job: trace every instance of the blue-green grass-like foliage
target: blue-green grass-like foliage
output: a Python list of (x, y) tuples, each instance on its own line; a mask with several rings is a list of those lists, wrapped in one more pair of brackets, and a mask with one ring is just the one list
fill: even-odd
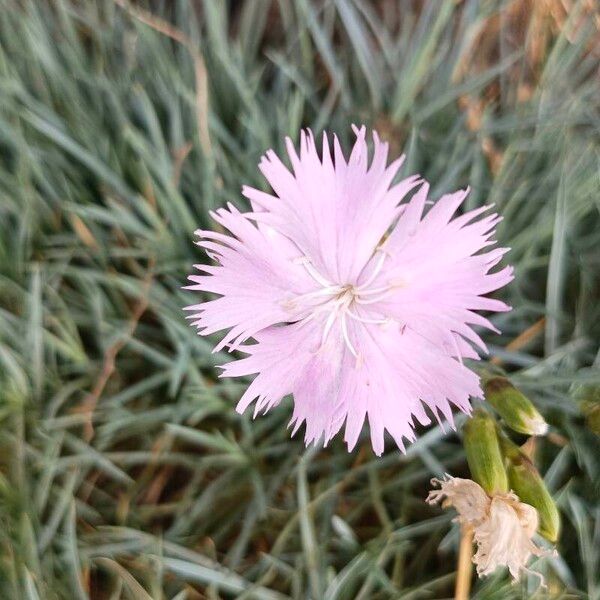
[[(505, 219), (499, 229), (500, 244), (510, 246), (517, 279), (502, 294), (515, 310), (493, 318), (504, 335), (487, 337), (490, 349), (551, 424), (551, 437), (537, 441), (537, 462), (564, 517), (558, 557), (538, 559), (536, 567), (547, 579), (547, 598), (600, 598), (600, 444), (579, 413), (582, 398), (592, 398), (600, 385), (600, 270), (599, 87), (590, 2), (574, 2), (570, 12), (515, 19), (513, 2), (470, 0), (387, 1), (335, 0), (160, 1), (131, 7), (123, 1), (3, 0), (0, 4), (0, 597), (14, 600), (108, 598), (412, 599), (449, 597), (453, 594), (458, 530), (450, 514), (424, 504), (431, 476), (468, 474), (459, 436), (432, 426), (402, 455), (393, 449), (377, 460), (366, 442), (352, 455), (339, 440), (326, 449), (303, 450), (301, 441), (288, 439), (289, 404), (254, 422), (232, 410), (247, 381), (218, 381), (214, 367), (225, 359), (186, 325), (181, 308), (194, 299), (181, 289), (192, 263), (206, 260), (192, 242), (194, 228), (210, 226), (207, 211), (229, 201), (242, 208), (241, 184), (264, 185), (255, 166), (262, 152), (305, 127), (337, 131), (347, 143), (353, 122), (371, 125), (408, 157), (403, 173), (420, 172), (436, 184), (431, 193), (471, 184), (469, 208), (493, 201)], [(538, 580), (528, 575), (516, 586), (501, 572), (474, 584), (473, 599), (530, 598)], [(544, 317), (544, 332), (516, 351), (504, 346)]]

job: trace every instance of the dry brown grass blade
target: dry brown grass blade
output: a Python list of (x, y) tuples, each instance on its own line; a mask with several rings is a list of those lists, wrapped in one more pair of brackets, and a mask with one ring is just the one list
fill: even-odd
[(93, 415), (100, 398), (110, 378), (115, 370), (117, 356), (121, 350), (134, 333), (141, 318), (149, 305), (149, 294), (153, 279), (154, 266), (155, 260), (151, 259), (146, 276), (142, 285), (142, 293), (132, 312), (130, 319), (123, 335), (107, 349), (104, 355), (102, 368), (91, 393), (86, 398), (82, 404), (73, 411), (77, 413), (83, 413), (86, 417), (84, 425), (84, 441), (89, 442), (94, 437)]
[(473, 538), (473, 531), (471, 527), (463, 526), (461, 529), (461, 533), (455, 591), (455, 600), (468, 600), (470, 592), (472, 577), (472, 560)]
[(71, 213), (69, 216), (71, 223), (76, 234), (83, 244), (92, 250), (97, 251), (99, 248), (97, 241), (88, 227), (78, 215)]
[[(506, 4), (502, 11), (494, 12), (479, 26), (477, 34), (456, 65), (452, 79), (456, 84), (468, 74), (482, 73), (497, 63), (502, 41), (510, 51), (523, 51), (523, 60), (514, 63), (504, 76), (514, 83), (518, 103), (530, 101), (542, 77), (549, 44), (562, 31), (571, 43), (575, 42), (577, 33), (587, 20), (592, 19), (600, 31), (600, 12), (593, 1), (582, 3), (579, 13), (569, 29), (565, 31), (570, 12), (574, 10), (575, 3), (568, 0), (514, 0)], [(480, 134), (481, 149), (493, 174), (497, 174), (501, 169), (504, 156), (503, 150), (491, 136), (480, 133), (486, 109), (493, 110), (499, 99), (500, 87), (497, 77), (478, 95), (468, 94), (459, 97), (458, 105), (465, 113), (469, 130)], [(590, 51), (598, 51), (600, 44), (598, 40), (590, 42)]]
[(208, 82), (207, 71), (203, 56), (189, 37), (183, 32), (164, 20), (143, 9), (133, 6), (125, 0), (112, 0), (134, 18), (158, 32), (183, 45), (188, 51), (193, 61), (194, 65), (196, 92), (196, 114), (199, 138), (202, 149), (206, 156), (212, 156), (212, 147), (209, 133), (208, 120), (209, 107), (208, 102)]
[[(525, 330), (504, 347), (508, 351), (516, 351), (523, 348), (544, 331), (546, 321), (545, 317), (542, 317), (531, 326)], [(498, 365), (502, 364), (502, 359), (496, 356), (492, 358), (490, 362), (495, 365)]]
[(175, 151), (173, 155), (173, 175), (172, 179), (175, 187), (177, 187), (179, 184), (182, 168), (185, 161), (191, 151), (193, 147), (192, 142), (187, 142), (180, 148)]

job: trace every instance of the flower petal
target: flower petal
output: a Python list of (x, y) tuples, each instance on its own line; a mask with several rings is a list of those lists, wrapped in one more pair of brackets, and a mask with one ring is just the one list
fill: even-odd
[[(479, 220), (473, 220), (484, 211), (477, 209), (455, 219), (451, 218), (466, 196), (468, 190), (444, 196), (433, 206), (421, 221), (417, 221), (423, 210), (427, 188), (425, 184), (413, 197), (383, 247), (389, 257), (379, 279), (392, 287), (393, 291), (372, 308), (380, 312), (404, 320), (415, 332), (446, 344), (452, 334), (457, 334), (485, 350), (483, 342), (470, 326), (476, 324), (494, 330), (494, 326), (486, 319), (474, 313), (474, 310), (504, 311), (510, 309), (503, 302), (483, 296), (504, 286), (513, 279), (512, 267), (490, 272), (508, 249), (499, 248), (483, 253), (479, 252), (492, 243), (490, 238), (498, 221), (497, 215), (493, 214)], [(462, 357), (474, 357), (467, 349)], [(461, 343), (458, 348), (466, 348)]]
[(224, 376), (257, 375), (237, 406), (241, 413), (256, 399), (256, 411), (276, 406), (284, 395), (294, 394), (294, 409), (291, 422), (294, 434), (302, 423), (306, 423), (305, 442), (309, 444), (322, 438), (326, 444), (346, 422), (345, 440), (351, 450), (356, 443), (366, 417), (369, 422), (373, 449), (378, 456), (384, 449), (384, 431), (388, 431), (400, 448), (404, 450), (405, 440), (414, 441), (415, 418), (424, 425), (430, 422), (424, 406), (429, 407), (438, 420), (444, 417), (452, 422), (452, 404), (466, 412), (470, 412), (469, 396), (481, 396), (478, 377), (471, 371), (454, 360), (450, 354), (408, 329), (404, 330), (397, 324), (386, 327), (355, 323), (348, 324), (349, 334), (359, 352), (356, 358), (347, 348), (340, 325), (335, 325), (325, 343), (322, 342), (323, 321), (314, 320), (280, 327), (273, 327), (256, 334), (257, 343), (239, 348), (250, 356), (224, 366)]
[(363, 127), (355, 130), (357, 139), (347, 162), (344, 158), (336, 137), (334, 141), (335, 166), (331, 158), (327, 136), (323, 137), (323, 159), (319, 157), (312, 131), (302, 132), (299, 156), (289, 138), (286, 143), (293, 173), (288, 170), (273, 151), (268, 151), (259, 166), (279, 199), (250, 188), (243, 189), (245, 195), (262, 206), (269, 213), (255, 213), (255, 217), (271, 224), (282, 233), (293, 239), (319, 270), (336, 280), (355, 281), (388, 230), (401, 211), (400, 204), (407, 193), (419, 183), (418, 175), (408, 178), (393, 186), (392, 181), (403, 161), (402, 157), (386, 167), (388, 145), (373, 134), (373, 158), (369, 166), (365, 131)]
[[(201, 335), (208, 335), (224, 329), (230, 329), (216, 349), (220, 349), (228, 345), (233, 349), (263, 328), (279, 323), (296, 320), (297, 316), (292, 299), (296, 296), (314, 290), (315, 284), (301, 265), (294, 263), (289, 252), (274, 252), (274, 242), (268, 229), (260, 230), (243, 214), (230, 205), (227, 210), (221, 208), (213, 216), (221, 226), (229, 230), (235, 237), (212, 232), (198, 231), (203, 239), (197, 244), (211, 252), (214, 259), (220, 263), (216, 266), (197, 266), (205, 275), (192, 275), (188, 278), (194, 283), (186, 289), (220, 294), (220, 298), (186, 307), (191, 313), (188, 317)], [(279, 240), (279, 249), (283, 242)]]

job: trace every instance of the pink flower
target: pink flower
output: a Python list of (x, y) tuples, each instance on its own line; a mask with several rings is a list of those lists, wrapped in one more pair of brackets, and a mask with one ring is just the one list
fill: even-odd
[(453, 426), (452, 405), (469, 414), (469, 396), (482, 397), (478, 376), (461, 363), (463, 358), (478, 359), (474, 346), (487, 350), (472, 325), (498, 330), (475, 310), (509, 311), (505, 303), (483, 296), (507, 284), (512, 278), (511, 266), (491, 273), (508, 248), (489, 249), (499, 215), (482, 216), (487, 206), (453, 217), (469, 190), (446, 194), (426, 210), (429, 185), (416, 175), (392, 184), (403, 157), (386, 166), (389, 146), (373, 133), (373, 156), (369, 165), (365, 127), (361, 128), (347, 162), (334, 135), (332, 156), (326, 134), (320, 159), (311, 131), (301, 133), (300, 155), (286, 139), (292, 173), (270, 149), (258, 165), (275, 194), (244, 186), (243, 195), (251, 201), (253, 212), (241, 213), (231, 204), (211, 215), (229, 234), (197, 230), (201, 245), (217, 265), (195, 265), (203, 274), (190, 276), (192, 289), (221, 296), (186, 308), (201, 336), (227, 330), (217, 349), (240, 350), (248, 356), (224, 365), (223, 377), (256, 376), (236, 406), (240, 413), (256, 401), (254, 414), (273, 408), (288, 394), (294, 395), (293, 435), (304, 422), (306, 445), (323, 437), (326, 444), (345, 424), (345, 440), (350, 450), (354, 447), (367, 417), (374, 451), (379, 455), (384, 450), (384, 429), (389, 432), (403, 452), (405, 439), (414, 440), (414, 419), (429, 425), (427, 407), (440, 423), (444, 416)]

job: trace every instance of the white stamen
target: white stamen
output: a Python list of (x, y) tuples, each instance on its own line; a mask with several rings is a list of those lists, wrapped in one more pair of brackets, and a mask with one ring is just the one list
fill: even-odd
[(368, 296), (375, 295), (381, 293), (386, 292), (392, 289), (393, 286), (388, 285), (388, 286), (378, 288), (374, 288), (370, 290), (362, 291), (360, 293), (361, 296)]
[(325, 324), (323, 334), (321, 340), (321, 346), (325, 345), (326, 340), (337, 315), (338, 310), (336, 306), (330, 313)]
[(393, 292), (393, 288), (388, 288), (385, 292), (381, 293), (381, 295), (371, 298), (364, 299), (358, 296), (355, 300), (358, 304), (364, 305), (373, 304), (379, 302), (389, 296)]
[(358, 355), (351, 342), (348, 333), (346, 317), (346, 313), (342, 313), (341, 320), (341, 327), (344, 339), (346, 344), (348, 348), (355, 358), (358, 358)]
[[(324, 324), (320, 347), (323, 347), (338, 317), (340, 328), (344, 342), (351, 354), (355, 357), (357, 367), (361, 361), (360, 356), (350, 338), (347, 319), (350, 318), (358, 322), (379, 325), (386, 325), (394, 320), (388, 317), (374, 317), (362, 316), (350, 309), (354, 303), (358, 305), (367, 305), (376, 303), (391, 294), (396, 286), (391, 284), (371, 289), (367, 289), (377, 278), (383, 267), (387, 253), (379, 247), (375, 252), (381, 252), (371, 273), (363, 283), (358, 286), (337, 284), (330, 281), (318, 271), (308, 257), (301, 257), (295, 260), (295, 264), (302, 264), (312, 279), (321, 286), (319, 289), (299, 295), (290, 299), (284, 303), (284, 307), (292, 311), (300, 310), (296, 314), (296, 319), (303, 323), (309, 322), (324, 311), (329, 311)], [(304, 300), (315, 300), (314, 304), (302, 305)]]
[(351, 318), (357, 321), (365, 323), (376, 324), (384, 324), (389, 322), (390, 318), (388, 317), (380, 319), (365, 318), (355, 314), (347, 308), (346, 314)]
[(379, 248), (375, 251), (380, 253), (380, 256), (373, 271), (366, 281), (356, 288), (356, 291), (359, 292), (369, 286), (376, 278), (381, 270), (384, 262), (387, 255), (387, 252)]
[(330, 286), (324, 287), (317, 290), (296, 296), (290, 300), (285, 303), (291, 303), (294, 307), (300, 300), (330, 296), (339, 293), (343, 288), (336, 286), (332, 285)]
[(316, 282), (320, 284), (324, 287), (328, 287), (334, 285), (321, 275), (314, 267), (308, 257), (300, 257), (295, 261), (304, 266), (308, 273)]

